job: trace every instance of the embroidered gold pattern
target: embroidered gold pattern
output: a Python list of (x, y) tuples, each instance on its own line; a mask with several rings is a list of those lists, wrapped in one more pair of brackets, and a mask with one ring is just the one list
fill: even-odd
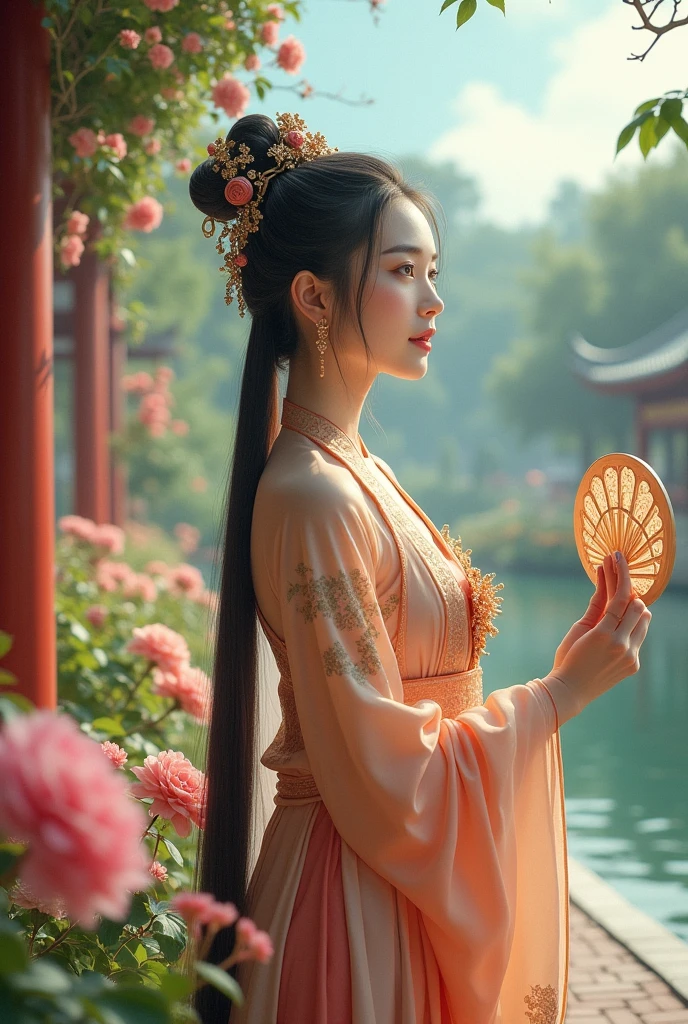
[(524, 996), (524, 1001), (528, 1007), (525, 1015), (532, 1024), (556, 1024), (558, 1009), (558, 996), (556, 991), (550, 984), (544, 988), (537, 985), (531, 987), (531, 995)]
[(365, 572), (356, 567), (347, 572), (341, 570), (335, 575), (313, 579), (313, 570), (302, 562), (295, 568), (302, 582), (289, 584), (287, 591), (287, 601), (298, 595), (302, 598), (297, 609), (308, 623), (312, 621), (320, 614), (333, 620), (338, 631), (364, 630), (354, 642), (360, 660), (354, 661), (344, 646), (338, 641), (322, 653), (326, 675), (350, 675), (359, 682), (365, 682), (367, 677), (375, 674), (382, 669), (375, 641), (380, 634), (372, 621), (378, 607), (370, 580)]
[(385, 620), (390, 617), (395, 607), (397, 607), (400, 599), (398, 594), (391, 594), (384, 605), (380, 606), (380, 610), (383, 620)]
[[(400, 534), (405, 534), (423, 556), (443, 598), (446, 607), (447, 629), (446, 647), (441, 673), (457, 672), (464, 668), (468, 639), (468, 611), (464, 592), (434, 542), (428, 540), (415, 523), (411, 515), (406, 513), (370, 469), (358, 448), (344, 432), (324, 417), (310, 412), (284, 398), (281, 422), (288, 427), (293, 427), (311, 437), (321, 441), (335, 452), (339, 452), (348, 462), (353, 464), (368, 489), (375, 495), (389, 522)], [(401, 614), (397, 639), (397, 657), (404, 677), (403, 665), (400, 658), (405, 650), (405, 614)], [(401, 556), (404, 548), (397, 540)], [(382, 473), (383, 468), (376, 462)]]
[(478, 568), (471, 565), (471, 549), (462, 550), (461, 537), (453, 540), (449, 534), (449, 527), (446, 523), (442, 528), (441, 534), (458, 559), (471, 585), (471, 615), (473, 646), (470, 669), (477, 665), (481, 656), (486, 653), (485, 648), (487, 635), (494, 636), (500, 632), (492, 622), (492, 618), (503, 611), (499, 606), (503, 599), (496, 596), (498, 591), (505, 588), (502, 582), (495, 586), (492, 582), (496, 574), (490, 573), (483, 576)]

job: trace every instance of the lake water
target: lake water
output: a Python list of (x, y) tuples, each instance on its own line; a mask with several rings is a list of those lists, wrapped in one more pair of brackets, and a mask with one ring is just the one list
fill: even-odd
[[(580, 715), (563, 725), (561, 734), (564, 765), (569, 851), (636, 905), (688, 941), (688, 593), (666, 591), (651, 607), (653, 617), (640, 653), (641, 670), (587, 706)], [(555, 650), (572, 624), (583, 615), (594, 588), (581, 571), (577, 580), (498, 573), (494, 583), (504, 582), (502, 613), (495, 619), (500, 634), (487, 640), (488, 657), (482, 657), (485, 692), (547, 674), (551, 669)]]

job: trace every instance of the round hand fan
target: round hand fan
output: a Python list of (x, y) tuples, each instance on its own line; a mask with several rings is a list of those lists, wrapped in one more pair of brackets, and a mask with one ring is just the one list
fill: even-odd
[(636, 593), (648, 606), (661, 595), (672, 573), (676, 548), (674, 515), (669, 497), (658, 475), (646, 462), (630, 454), (612, 453), (599, 458), (588, 468), (579, 486), (574, 505), (574, 532), (579, 557), (591, 581), (596, 585), (596, 571), (606, 555), (620, 549), (628, 562), (631, 580)]

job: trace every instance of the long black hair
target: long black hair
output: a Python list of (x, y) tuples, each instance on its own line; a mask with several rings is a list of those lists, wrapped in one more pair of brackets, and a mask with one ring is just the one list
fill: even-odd
[[(251, 523), (256, 489), (278, 430), (278, 371), (286, 369), (300, 341), (290, 296), (290, 284), (297, 273), (305, 268), (334, 286), (330, 341), (336, 359), (337, 325), (356, 322), (370, 360), (361, 318), (362, 302), (368, 278), (375, 267), (383, 212), (395, 198), (407, 197), (425, 213), (439, 236), (432, 197), (404, 180), (395, 165), (375, 156), (352, 152), (334, 152), (272, 177), (260, 206), (263, 217), (257, 232), (250, 233), (244, 250), (249, 262), (241, 270), (243, 294), (251, 322), (244, 363), (228, 491), (213, 674), (214, 692), (205, 763), (209, 787), (205, 831), (200, 833), (195, 886), (222, 901), (231, 901), (244, 913), (250, 860), (256, 840), (253, 810), (257, 763), (258, 688), (257, 683), (258, 628), (250, 558)], [(189, 182), (190, 201), (203, 213), (223, 221), (232, 220), (238, 210), (224, 196), (225, 179), (213, 169), (210, 157), (194, 169)], [(246, 143), (255, 159), (250, 167), (263, 172), (275, 163), (266, 150), (281, 140), (276, 122), (262, 114), (248, 114), (235, 122), (226, 138)], [(230, 1008), (228, 999), (208, 984), (195, 995), (195, 1007), (205, 1024), (226, 1024)], [(232, 952), (235, 928), (218, 931), (207, 959), (218, 964)], [(360, 280), (354, 281), (354, 256), (364, 255)]]

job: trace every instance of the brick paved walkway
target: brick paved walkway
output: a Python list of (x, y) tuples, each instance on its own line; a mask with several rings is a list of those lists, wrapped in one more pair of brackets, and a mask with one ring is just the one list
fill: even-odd
[(566, 1020), (567, 1024), (688, 1024), (688, 1004), (678, 997), (660, 977), (647, 967), (575, 904), (570, 903), (571, 941), (569, 975), (569, 990)]

